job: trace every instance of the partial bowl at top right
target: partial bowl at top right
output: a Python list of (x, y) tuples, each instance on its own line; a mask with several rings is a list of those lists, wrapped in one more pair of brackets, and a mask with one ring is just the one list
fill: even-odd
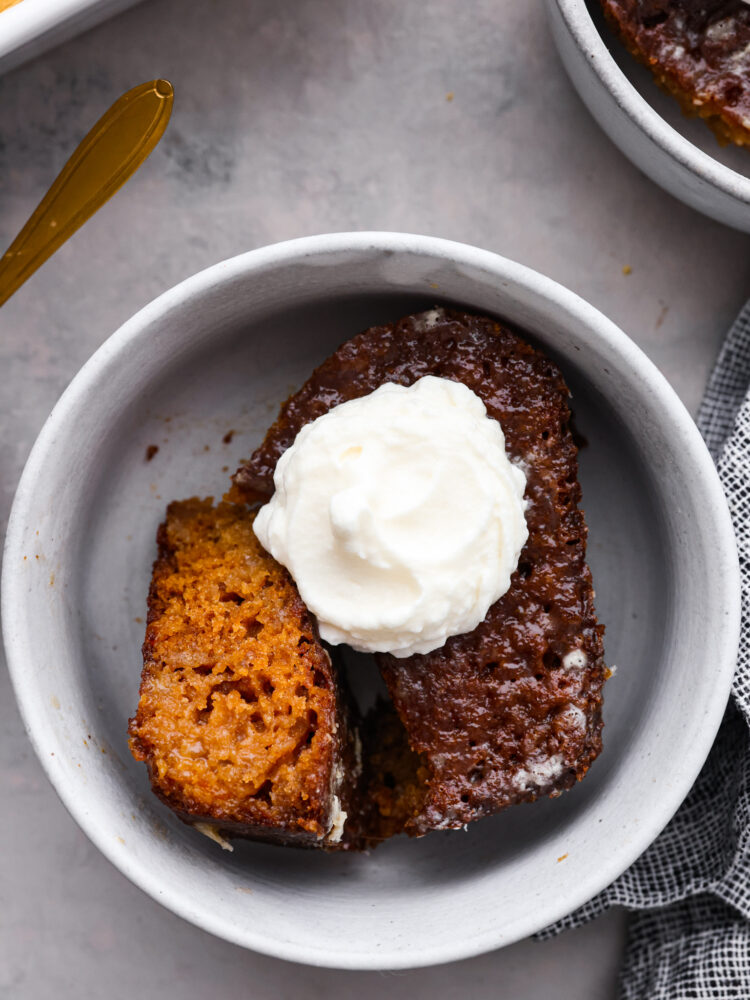
[[(685, 116), (677, 100), (659, 88), (650, 70), (634, 58), (606, 21), (600, 0), (545, 0), (554, 39), (564, 65), (581, 98), (604, 131), (628, 158), (661, 187), (693, 208), (727, 225), (750, 233), (750, 146), (720, 145), (714, 133), (699, 116)], [(737, 65), (737, 80), (744, 80), (748, 72), (742, 59)], [(741, 13), (745, 6), (742, 0), (737, 0)]]

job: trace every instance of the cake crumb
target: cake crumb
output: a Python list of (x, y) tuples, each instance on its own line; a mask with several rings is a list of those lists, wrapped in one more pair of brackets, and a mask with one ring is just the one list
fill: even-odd
[(147, 447), (145, 454), (145, 461), (150, 462), (159, 451), (159, 445), (152, 444)]
[(557, 858), (557, 862), (559, 863), (563, 861), (568, 858), (568, 854), (567, 852), (561, 856)]
[(445, 98), (446, 102), (451, 103), (454, 99), (454, 91), (453, 93), (452, 91), (447, 93)]
[(224, 444), (230, 444), (233, 438), (235, 433), (236, 433), (234, 429), (231, 429), (223, 436), (222, 440)]
[(632, 272), (632, 267), (629, 265), (625, 265), (622, 267), (622, 271), (623, 275), (627, 276), (631, 274)]

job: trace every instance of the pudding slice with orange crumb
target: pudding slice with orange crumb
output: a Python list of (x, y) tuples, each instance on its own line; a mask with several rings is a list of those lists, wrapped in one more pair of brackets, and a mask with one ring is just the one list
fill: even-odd
[(133, 755), (147, 764), (154, 792), (184, 820), (221, 842), (232, 834), (288, 844), (345, 848), (356, 844), (357, 784), (361, 766), (356, 759), (357, 739), (346, 700), (327, 653), (319, 641), (315, 625), (286, 570), (261, 548), (252, 529), (255, 513), (237, 505), (195, 499), (172, 503), (157, 536), (159, 549), (148, 598), (148, 623), (143, 651), (144, 663), (137, 713), (128, 726)]

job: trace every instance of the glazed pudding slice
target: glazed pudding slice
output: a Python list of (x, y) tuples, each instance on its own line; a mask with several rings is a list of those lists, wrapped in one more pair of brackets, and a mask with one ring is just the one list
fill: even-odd
[(685, 114), (703, 117), (722, 143), (750, 144), (750, 6), (741, 0), (601, 0), (607, 19), (633, 55), (650, 68), (658, 84), (678, 99)]
[(585, 559), (586, 527), (578, 506), (577, 453), (569, 425), (568, 390), (556, 365), (510, 330), (492, 319), (438, 309), (368, 330), (343, 344), (282, 407), (280, 415), (251, 459), (234, 477), (233, 497), (250, 503), (265, 502), (273, 495), (275, 465), (305, 425), (341, 403), (370, 394), (387, 382), (409, 387), (428, 374), (464, 384), (484, 402), (488, 415), (502, 425), (507, 453), (525, 471), (528, 537), (508, 589), (473, 631), (453, 637), (432, 652), (399, 658), (382, 652), (376, 657), (408, 740), (408, 755), (399, 746), (399, 736), (375, 718), (368, 721), (369, 795), (378, 806), (388, 834), (403, 829), (412, 834), (458, 827), (517, 802), (560, 793), (582, 778), (601, 749), (603, 665), (602, 628), (596, 623), (591, 576)]
[(170, 504), (158, 536), (158, 552), (148, 598), (148, 623), (143, 652), (144, 665), (137, 713), (128, 726), (133, 755), (147, 764), (154, 792), (184, 820), (222, 843), (225, 833), (302, 846), (350, 848), (356, 841), (357, 785), (361, 766), (355, 758), (355, 731), (329, 656), (318, 640), (315, 625), (287, 572), (260, 547), (252, 529), (254, 513), (230, 504), (194, 499)]

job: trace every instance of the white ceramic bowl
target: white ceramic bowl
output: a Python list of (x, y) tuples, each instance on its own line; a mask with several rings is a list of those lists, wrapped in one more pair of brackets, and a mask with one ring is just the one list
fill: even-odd
[[(227, 940), (287, 959), (337, 967), (394, 969), (459, 959), (519, 940), (577, 907), (620, 874), (651, 842), (684, 798), (709, 750), (727, 699), (737, 646), (740, 583), (731, 525), (714, 467), (693, 422), (664, 378), (628, 338), (582, 299), (535, 272), (480, 249), (427, 237), (361, 233), (313, 237), (265, 248), (231, 259), (190, 278), (148, 305), (108, 340), (71, 383), (41, 432), (20, 483), (9, 527), (3, 577), (3, 622), (9, 663), (19, 703), (34, 747), (64, 803), (96, 845), (125, 875), (174, 912)], [(145, 599), (157, 525), (169, 498), (222, 493), (235, 466), (262, 436), (282, 399), (344, 338), (370, 325), (437, 303), (452, 302), (512, 321), (559, 361), (573, 389), (576, 420), (590, 444), (581, 451), (581, 476), (590, 531), (589, 551), (609, 661), (619, 669), (606, 691), (604, 750), (584, 782), (563, 797), (513, 809), (461, 831), (389, 842), (368, 856), (339, 856), (240, 842), (230, 855), (172, 816), (150, 792), (144, 767), (129, 756), (125, 732), (137, 699)], [(149, 463), (144, 454), (153, 443), (160, 449)]]
[(135, 4), (138, 0), (19, 0), (15, 5), (0, 12), (0, 73), (4, 73), (41, 53)]
[(733, 147), (720, 148), (712, 133), (701, 120), (685, 118), (675, 100), (659, 90), (649, 71), (634, 60), (605, 23), (597, 0), (546, 0), (549, 21), (558, 50), (569, 75), (581, 98), (604, 131), (631, 161), (668, 192), (704, 214), (742, 231), (750, 231), (750, 150)]

